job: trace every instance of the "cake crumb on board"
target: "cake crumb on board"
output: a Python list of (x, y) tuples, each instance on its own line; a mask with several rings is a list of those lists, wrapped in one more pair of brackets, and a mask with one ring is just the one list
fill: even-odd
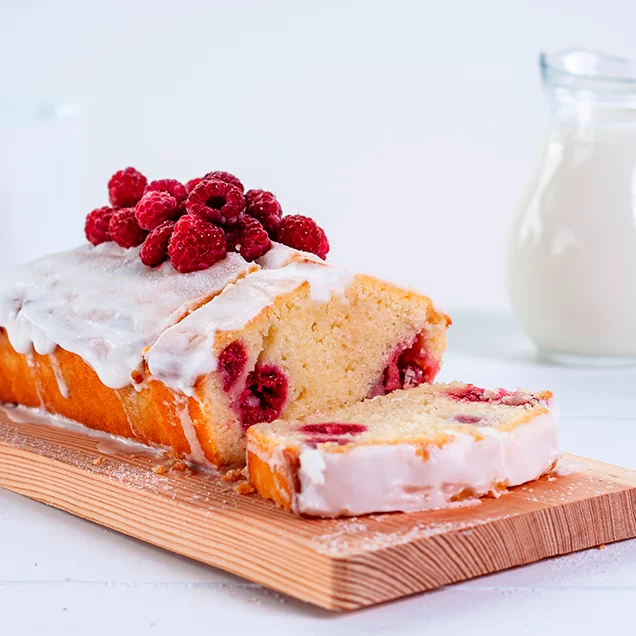
[(237, 482), (241, 480), (245, 479), (242, 469), (231, 469), (222, 475), (222, 480), (230, 483)]
[(247, 495), (252, 494), (256, 492), (253, 486), (251, 486), (248, 482), (243, 481), (236, 484), (235, 488), (236, 492), (243, 495)]

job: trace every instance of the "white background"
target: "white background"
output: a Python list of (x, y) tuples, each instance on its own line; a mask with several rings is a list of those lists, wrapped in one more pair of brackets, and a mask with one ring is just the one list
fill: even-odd
[[(185, 180), (216, 168), (234, 171), (249, 186), (275, 190), (287, 212), (313, 214), (329, 232), (333, 261), (416, 285), (456, 311), (442, 381), (462, 377), (478, 384), (553, 388), (563, 407), (563, 448), (634, 469), (636, 371), (562, 369), (538, 364), (515, 325), (486, 313), (506, 308), (505, 251), (509, 222), (537, 161), (547, 116), (537, 68), (537, 52), (581, 45), (636, 58), (636, 3), (632, 0), (429, 2), (159, 1), (39, 2), (0, 0), (0, 105), (28, 100), (62, 101), (79, 107), (81, 157), (75, 179), (77, 206), (61, 207), (56, 181), (31, 180), (43, 164), (30, 140), (21, 153), (0, 143), (0, 266), (30, 250), (49, 252), (82, 240), (83, 215), (106, 201), (106, 179), (118, 168), (134, 164), (152, 178), (174, 176)], [(237, 579), (0, 490), (0, 633), (25, 634), (174, 634), (185, 630), (200, 633), (428, 633), (463, 634), (632, 633), (636, 580), (636, 542), (632, 541), (506, 572), (358, 613), (333, 616)], [(29, 209), (1, 205), (3, 188), (20, 192)]]
[(448, 307), (506, 308), (505, 253), (509, 223), (537, 161), (547, 115), (537, 67), (538, 51), (583, 45), (636, 58), (636, 3), (630, 0), (388, 2), (354, 1), (138, 1), (110, 0), (106, 2), (1, 0), (0, 7), (0, 65), (2, 69), (1, 98), (61, 100), (81, 108), (81, 159), (76, 179), (80, 203), (56, 225), (46, 215), (54, 206), (43, 191), (36, 198), (42, 205), (29, 214), (1, 210), (3, 215), (15, 215), (0, 243), (18, 245), (26, 241), (19, 225), (29, 225), (41, 251), (48, 252), (82, 240), (83, 214), (106, 202), (106, 180), (117, 168), (133, 164), (153, 178), (173, 176), (184, 180), (216, 168), (233, 171), (249, 186), (275, 190), (286, 212), (313, 214), (326, 229), (332, 244), (332, 261), (416, 285)]

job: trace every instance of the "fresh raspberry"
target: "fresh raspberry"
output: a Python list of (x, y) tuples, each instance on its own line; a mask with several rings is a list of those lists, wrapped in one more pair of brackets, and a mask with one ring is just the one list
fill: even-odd
[(144, 194), (146, 194), (151, 191), (167, 192), (175, 198), (177, 204), (177, 208), (181, 208), (185, 206), (185, 201), (187, 197), (188, 193), (185, 186), (177, 180), (173, 179), (161, 179), (150, 182), (146, 187)]
[(222, 171), (213, 171), (208, 173), (204, 177), (204, 179), (209, 180), (223, 181), (224, 182), (233, 185), (239, 189), (243, 193), (244, 191), (244, 187), (240, 180), (235, 176), (228, 172)]
[(267, 364), (257, 363), (255, 370), (248, 374), (246, 381), (246, 387), (240, 395), (239, 402), (243, 427), (247, 430), (251, 425), (261, 422), (270, 422), (278, 418), (287, 399), (288, 387), (288, 379), (276, 366)]
[(197, 177), (199, 178), (194, 178), (188, 181), (185, 186), (186, 190), (188, 194), (191, 193), (194, 188), (205, 179), (202, 177)]
[(274, 194), (262, 189), (251, 189), (245, 192), (245, 196), (246, 202), (248, 206), (258, 197), (263, 194)]
[(109, 200), (112, 206), (116, 208), (133, 207), (142, 197), (147, 184), (147, 180), (145, 176), (131, 166), (115, 173), (110, 179), (108, 183)]
[(163, 223), (150, 232), (144, 241), (140, 250), (140, 259), (147, 267), (156, 267), (160, 265), (168, 259), (168, 245), (174, 229), (175, 223), (169, 220)]
[(272, 245), (271, 241), (267, 233), (259, 221), (248, 216), (244, 216), (226, 235), (228, 246), (228, 251), (234, 251), (239, 252), (246, 261), (253, 261), (268, 252)]
[(278, 226), (276, 230), (276, 239), (280, 242), (290, 247), (315, 254), (324, 260), (329, 250), (329, 243), (325, 233), (311, 218), (301, 215), (292, 215), (283, 218)]
[[(261, 193), (255, 196), (251, 196), (246, 208), (246, 214), (259, 220), (265, 229), (270, 235), (274, 235), (282, 217), (282, 209), (274, 194), (266, 191), (255, 191)], [(246, 195), (246, 202), (248, 200)]]
[(333, 436), (350, 435), (358, 435), (368, 430), (367, 426), (359, 424), (347, 423), (328, 422), (328, 423), (307, 424), (299, 428), (299, 431), (305, 433), (313, 435)]
[(87, 215), (85, 223), (85, 230), (86, 238), (94, 245), (98, 245), (104, 242), (110, 241), (111, 237), (109, 231), (109, 222), (115, 211), (112, 207), (107, 206), (93, 210)]
[(223, 389), (227, 392), (234, 386), (244, 370), (248, 359), (247, 351), (241, 342), (235, 341), (227, 346), (220, 354), (218, 360), (218, 367), (223, 380)]
[(186, 205), (189, 214), (202, 219), (216, 224), (229, 225), (235, 224), (243, 214), (245, 209), (245, 197), (237, 187), (222, 181), (204, 180), (195, 187), (188, 197)]
[(135, 212), (138, 223), (144, 229), (149, 231), (153, 230), (166, 221), (174, 219), (176, 215), (177, 203), (176, 199), (170, 194), (164, 191), (150, 191), (145, 194), (135, 207)]
[(206, 269), (223, 259), (226, 255), (226, 240), (223, 230), (199, 218), (187, 214), (179, 219), (176, 223), (169, 244), (168, 252), (173, 265), (177, 271), (184, 273)]
[(147, 235), (147, 232), (140, 227), (136, 219), (134, 208), (122, 208), (114, 213), (109, 224), (109, 230), (112, 240), (119, 245), (126, 248), (135, 247), (141, 244)]

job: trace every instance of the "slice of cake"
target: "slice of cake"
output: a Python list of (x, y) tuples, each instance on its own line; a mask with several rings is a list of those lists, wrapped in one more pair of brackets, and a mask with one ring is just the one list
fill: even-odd
[(253, 426), (247, 431), (247, 445), (249, 481), (259, 494), (298, 514), (327, 517), (347, 516), (381, 512), (425, 510), (472, 498), (499, 494), (507, 488), (535, 479), (554, 468), (559, 456), (557, 426), (558, 416), (550, 404), (551, 392), (534, 393), (485, 390), (472, 385), (455, 382), (450, 384), (425, 385), (379, 397), (321, 414)]
[(149, 183), (140, 173), (131, 168), (116, 173), (108, 184), (112, 207), (97, 208), (86, 217), (86, 234), (91, 244), (43, 258), (0, 274), (0, 401), (42, 408), (98, 430), (173, 449), (175, 455), (200, 463), (233, 468), (245, 465), (245, 431), (255, 423), (306, 416), (314, 412), (344, 406), (372, 396), (433, 381), (439, 369), (450, 319), (423, 295), (362, 274), (353, 274), (324, 261), (329, 245), (325, 233), (312, 219), (298, 215), (284, 216), (273, 194), (259, 190), (246, 191), (235, 176), (218, 171), (184, 185), (170, 178)]

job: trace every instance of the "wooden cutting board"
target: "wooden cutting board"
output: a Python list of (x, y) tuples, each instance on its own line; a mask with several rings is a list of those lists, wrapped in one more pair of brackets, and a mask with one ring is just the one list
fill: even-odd
[(333, 610), (348, 610), (367, 606), (538, 560), (636, 536), (636, 472), (582, 458), (567, 455), (561, 460), (557, 474), (511, 490), (500, 498), (452, 509), (406, 514), (383, 514), (340, 520), (299, 519), (255, 495), (238, 495), (233, 484), (204, 473), (187, 474), (173, 470), (159, 475), (152, 469), (167, 462), (146, 454), (129, 454), (87, 435), (27, 420), (15, 422), (0, 408), (0, 486), (164, 548), (230, 572), (311, 603)]

